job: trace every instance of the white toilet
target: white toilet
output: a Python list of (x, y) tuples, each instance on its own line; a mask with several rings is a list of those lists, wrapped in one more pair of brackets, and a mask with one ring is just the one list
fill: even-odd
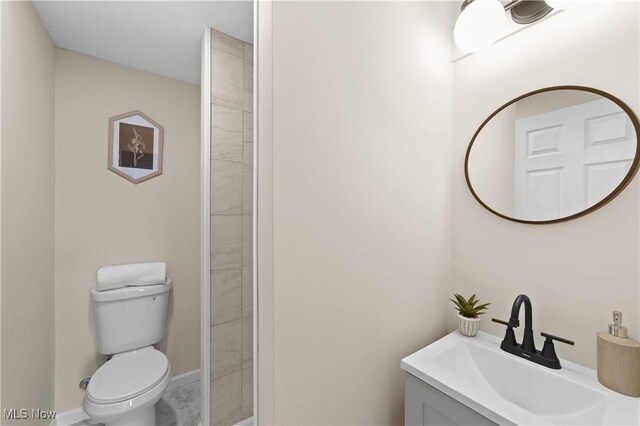
[(165, 391), (171, 379), (169, 362), (163, 353), (155, 349), (151, 346), (165, 337), (169, 294), (173, 285), (169, 278), (165, 284), (118, 288), (113, 290), (101, 291), (92, 290), (91, 294), (98, 352), (112, 357), (93, 374), (87, 387), (83, 404), (83, 408), (93, 421), (110, 425), (155, 425), (155, 405)]

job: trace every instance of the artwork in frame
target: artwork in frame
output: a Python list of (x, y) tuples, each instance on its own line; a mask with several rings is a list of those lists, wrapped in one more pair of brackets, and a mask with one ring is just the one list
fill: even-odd
[(136, 184), (162, 174), (163, 144), (163, 127), (142, 112), (137, 110), (109, 118), (109, 144), (108, 169), (130, 181)]

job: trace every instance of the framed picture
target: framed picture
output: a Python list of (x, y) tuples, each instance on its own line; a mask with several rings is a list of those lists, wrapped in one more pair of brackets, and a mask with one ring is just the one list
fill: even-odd
[(140, 111), (130, 112), (109, 118), (109, 140), (108, 169), (130, 181), (136, 184), (162, 174), (163, 142), (164, 128)]

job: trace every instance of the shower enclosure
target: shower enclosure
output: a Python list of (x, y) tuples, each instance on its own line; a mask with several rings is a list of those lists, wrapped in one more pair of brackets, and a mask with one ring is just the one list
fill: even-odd
[(253, 424), (254, 406), (254, 231), (254, 212), (253, 65), (253, 45), (211, 28), (205, 32), (203, 47), (203, 93), (208, 93), (208, 99), (203, 99), (203, 119), (210, 118), (209, 134), (203, 134), (203, 222), (205, 233), (203, 244), (204, 265), (203, 272), (203, 344), (202, 419), (208, 419), (211, 425)]

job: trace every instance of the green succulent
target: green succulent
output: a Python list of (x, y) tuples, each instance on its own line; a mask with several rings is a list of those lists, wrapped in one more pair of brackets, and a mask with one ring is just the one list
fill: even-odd
[(479, 315), (483, 314), (487, 307), (491, 303), (488, 303), (477, 305), (479, 301), (474, 293), (467, 301), (462, 295), (455, 293), (454, 294), (455, 299), (450, 299), (454, 304), (457, 311), (464, 317), (471, 318), (475, 318)]

